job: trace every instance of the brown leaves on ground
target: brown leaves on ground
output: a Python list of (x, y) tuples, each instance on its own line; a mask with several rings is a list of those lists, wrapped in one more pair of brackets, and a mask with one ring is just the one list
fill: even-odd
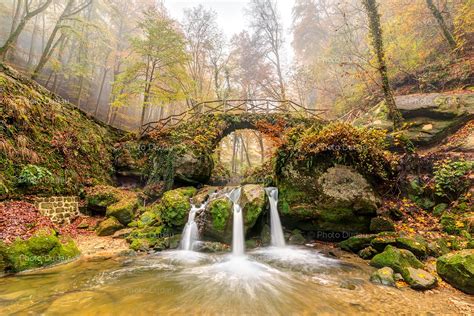
[(37, 231), (46, 228), (54, 229), (55, 227), (54, 223), (47, 217), (41, 215), (33, 204), (25, 202), (5, 202), (0, 204), (0, 240), (7, 242), (13, 242), (16, 238), (27, 239)]
[[(95, 234), (93, 230), (102, 218), (81, 216), (75, 219), (69, 224), (58, 225), (52, 222), (48, 217), (41, 215), (36, 207), (30, 203), (19, 201), (13, 201), (0, 203), (0, 240), (9, 243), (13, 242), (16, 238), (27, 239), (39, 230), (46, 229), (55, 229), (60, 235), (74, 238), (80, 235), (88, 235)], [(82, 223), (86, 223), (87, 228), (81, 228), (77, 227)]]

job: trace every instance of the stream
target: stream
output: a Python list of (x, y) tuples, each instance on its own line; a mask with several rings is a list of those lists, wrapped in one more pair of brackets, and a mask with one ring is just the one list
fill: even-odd
[(423, 293), (406, 288), (400, 289), (375, 285), (368, 281), (370, 273), (375, 270), (356, 257), (340, 260), (324, 256), (319, 250), (309, 247), (288, 247), (283, 248), (271, 247), (249, 251), (244, 255), (235, 256), (230, 254), (206, 254), (184, 250), (166, 251), (153, 254), (133, 257), (120, 257), (101, 261), (80, 259), (69, 263), (45, 269), (23, 273), (8, 277), (0, 278), (0, 314), (5, 314), (90, 315), (108, 314), (121, 315), (205, 314), (234, 315), (240, 314), (277, 315), (302, 314), (316, 315), (350, 314), (427, 314), (459, 314), (459, 310), (472, 300), (469, 296), (443, 288)]

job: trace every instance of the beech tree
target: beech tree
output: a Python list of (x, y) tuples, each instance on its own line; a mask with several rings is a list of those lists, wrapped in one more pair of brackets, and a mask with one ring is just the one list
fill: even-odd
[(388, 74), (383, 43), (382, 32), (380, 21), (380, 17), (376, 0), (363, 0), (362, 2), (365, 8), (369, 22), (369, 30), (372, 44), (376, 57), (378, 65), (378, 71), (381, 78), (381, 82), (385, 100), (389, 113), (389, 117), (393, 122), (395, 130), (400, 129), (403, 118), (396, 106), (394, 97), (389, 83)]
[(183, 66), (186, 62), (188, 57), (185, 51), (185, 42), (183, 36), (177, 30), (174, 22), (161, 12), (156, 9), (150, 9), (145, 14), (144, 20), (138, 24), (143, 36), (132, 37), (132, 55), (128, 58), (126, 70), (119, 75), (114, 85), (114, 91), (116, 95), (113, 106), (120, 106), (129, 99), (135, 97), (142, 97), (140, 128), (144, 124), (147, 111), (151, 105), (163, 105), (186, 97), (180, 85), (185, 80), (186, 72)]
[[(52, 2), (52, 0), (45, 0), (36, 2), (29, 0), (18, 0), (13, 20), (12, 25), (11, 31), (9, 36), (3, 45), (0, 49), (0, 59), (4, 60), (9, 50), (18, 38), (28, 22), (42, 12), (45, 11)], [(33, 7), (33, 3), (36, 3), (36, 7)], [(19, 18), (19, 23), (16, 22)]]

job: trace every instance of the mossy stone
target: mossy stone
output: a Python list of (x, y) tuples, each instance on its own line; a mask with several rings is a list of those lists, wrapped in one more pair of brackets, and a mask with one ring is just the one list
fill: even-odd
[(404, 280), (409, 284), (411, 288), (418, 290), (427, 290), (436, 287), (437, 281), (436, 277), (432, 275), (428, 272), (422, 269), (413, 268), (411, 267), (407, 267), (407, 271), (404, 276)]
[(132, 221), (134, 217), (134, 213), (138, 205), (138, 200), (135, 196), (128, 198), (123, 198), (117, 202), (107, 207), (106, 216), (115, 217), (121, 224), (126, 225)]
[(387, 218), (379, 216), (372, 218), (370, 222), (370, 231), (376, 233), (378, 233), (388, 231), (395, 231), (395, 227), (393, 221)]
[(124, 228), (125, 226), (120, 223), (115, 217), (109, 217), (100, 223), (97, 228), (96, 232), (98, 236), (107, 236), (111, 235), (117, 231)]
[(208, 206), (208, 210), (211, 216), (213, 230), (220, 232), (224, 232), (228, 225), (228, 221), (231, 216), (232, 212), (232, 202), (226, 197), (221, 197), (210, 202)]
[(356, 253), (370, 245), (371, 241), (377, 236), (373, 234), (363, 234), (359, 235), (353, 236), (339, 243), (339, 247), (344, 250)]
[(398, 234), (391, 232), (383, 232), (378, 234), (377, 234), (375, 238), (372, 239), (370, 245), (374, 248), (379, 252), (383, 252), (387, 245), (391, 245), (395, 246), (396, 244), (396, 239), (398, 236)]
[(405, 237), (400, 237), (396, 238), (396, 244), (398, 248), (406, 249), (410, 251), (416, 256), (419, 258), (423, 258), (427, 256), (428, 250), (428, 245), (426, 241), (420, 236), (417, 236), (413, 238)]
[(474, 294), (474, 249), (468, 249), (448, 254), (438, 258), (436, 264), (437, 272), (443, 280), (462, 291), (463, 291), (469, 294)]
[(196, 191), (196, 189), (192, 187), (188, 187), (184, 188), (181, 188), (165, 192), (162, 198), (157, 207), (161, 218), (164, 223), (171, 227), (182, 228), (186, 223), (188, 214), (191, 208), (190, 199)]
[(372, 274), (370, 278), (370, 281), (374, 283), (383, 285), (387, 286), (391, 286), (395, 287), (395, 285), (394, 272), (392, 268), (388, 267), (384, 267), (379, 269)]
[(393, 269), (396, 273), (400, 273), (404, 278), (408, 273), (407, 267), (418, 268), (422, 268), (423, 264), (415, 257), (415, 255), (408, 250), (403, 249), (399, 249), (390, 245), (388, 245), (383, 252), (376, 255), (370, 260), (370, 265), (378, 268), (389, 267)]
[(360, 257), (365, 260), (369, 260), (378, 253), (373, 247), (369, 246), (363, 249), (358, 252), (359, 257)]
[(12, 244), (0, 246), (0, 258), (3, 258), (4, 268), (7, 272), (19, 272), (21, 271), (45, 266), (77, 257), (80, 253), (73, 241), (62, 243), (53, 231), (41, 231), (38, 232), (27, 240), (15, 240)]

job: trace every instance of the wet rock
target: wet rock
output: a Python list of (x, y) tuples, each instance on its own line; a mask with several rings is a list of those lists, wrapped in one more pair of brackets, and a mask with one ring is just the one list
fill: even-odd
[(356, 253), (370, 245), (372, 240), (377, 236), (373, 234), (363, 234), (359, 235), (353, 236), (339, 243), (339, 247), (344, 250)]
[(260, 236), (262, 243), (263, 246), (269, 246), (271, 243), (271, 229), (269, 225), (265, 224), (262, 229)]
[(370, 224), (370, 231), (376, 233), (378, 233), (388, 231), (395, 231), (395, 227), (393, 221), (388, 218), (378, 216), (373, 218), (372, 217)]
[(199, 206), (206, 202), (210, 195), (214, 193), (218, 190), (218, 187), (212, 186), (204, 186), (203, 188), (199, 189), (197, 193), (193, 196), (192, 201), (193, 204), (197, 206)]
[(394, 272), (392, 268), (388, 267), (384, 267), (379, 269), (372, 274), (370, 278), (370, 281), (374, 283), (383, 285), (388, 286), (394, 286), (395, 288), (396, 282), (394, 276)]
[(436, 268), (437, 266), (437, 272), (443, 280), (450, 284), (456, 288), (469, 294), (474, 294), (474, 250), (472, 249), (459, 251), (445, 255), (437, 259)]
[(363, 249), (358, 252), (359, 257), (360, 257), (365, 260), (369, 260), (378, 253), (373, 247), (369, 246)]
[(156, 209), (162, 221), (169, 226), (180, 228), (184, 227), (187, 220), (188, 214), (191, 208), (190, 199), (196, 192), (196, 189), (192, 187), (185, 187), (165, 192), (161, 200), (156, 207)]
[(422, 268), (423, 264), (409, 251), (404, 249), (399, 249), (395, 247), (388, 245), (383, 252), (376, 255), (370, 260), (370, 265), (378, 268), (387, 267), (393, 268), (394, 272), (399, 273), (405, 278), (408, 274), (407, 267), (418, 268)]
[(227, 245), (219, 242), (203, 241), (199, 241), (201, 242), (196, 242), (194, 245), (194, 250), (197, 251), (207, 253), (213, 253), (229, 251), (230, 249), (231, 248)]
[(100, 236), (108, 236), (113, 234), (117, 231), (124, 228), (124, 226), (114, 217), (110, 217), (105, 220), (101, 222), (98, 226), (96, 230), (97, 235)]
[(397, 247), (402, 249), (406, 249), (410, 251), (416, 256), (419, 258), (424, 258), (427, 256), (428, 250), (428, 245), (426, 241), (420, 236), (417, 236), (413, 238), (405, 237), (400, 237), (396, 238), (396, 245)]
[(249, 239), (245, 241), (245, 248), (248, 249), (253, 249), (257, 247), (257, 241), (254, 239)]
[(404, 280), (409, 284), (411, 288), (418, 290), (427, 290), (436, 287), (437, 281), (436, 277), (432, 275), (428, 272), (422, 269), (413, 268), (411, 267), (406, 268), (407, 272), (404, 275)]
[(291, 245), (304, 245), (306, 241), (300, 230), (296, 229), (294, 230), (293, 230), (289, 238), (288, 243)]
[[(200, 232), (204, 238), (225, 243), (230, 243), (232, 239), (233, 204), (226, 195), (217, 196), (210, 200), (206, 207), (206, 210), (199, 215), (197, 220)], [(256, 224), (257, 220), (265, 209), (266, 201), (266, 197), (264, 189), (262, 185), (249, 184), (241, 187), (241, 195), (239, 203), (242, 208), (244, 224), (244, 234), (246, 235)]]

